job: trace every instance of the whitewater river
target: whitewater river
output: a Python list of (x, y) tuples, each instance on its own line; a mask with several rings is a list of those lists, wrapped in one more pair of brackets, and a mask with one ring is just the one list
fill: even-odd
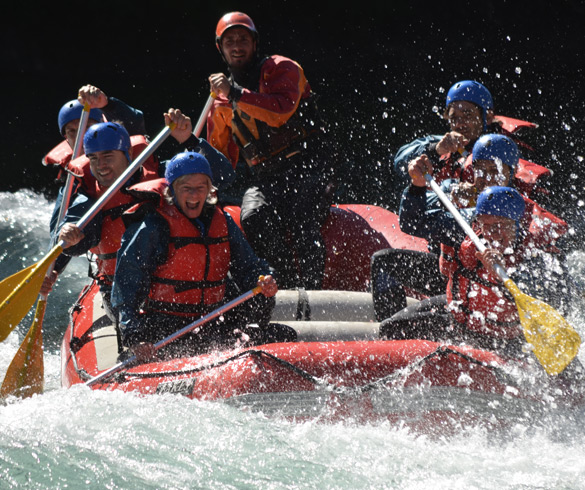
[[(48, 301), (45, 323), (45, 394), (25, 400), (12, 400), (0, 405), (0, 489), (19, 488), (58, 489), (66, 488), (143, 489), (229, 488), (240, 489), (326, 489), (383, 488), (412, 489), (585, 489), (585, 431), (580, 420), (551, 422), (549, 427), (533, 428), (530, 423), (519, 424), (504, 433), (494, 434), (479, 428), (463, 430), (449, 437), (432, 437), (410, 432), (407, 428), (387, 425), (356, 425), (350, 420), (342, 424), (296, 423), (245, 412), (217, 403), (191, 401), (175, 395), (141, 397), (119, 393), (94, 392), (85, 387), (64, 390), (60, 385), (60, 342), (67, 323), (67, 312), (87, 278), (87, 260), (78, 258), (69, 265)], [(22, 191), (0, 194), (0, 280), (42, 258), (48, 249), (48, 224), (52, 203), (32, 192)], [(0, 347), (0, 378), (4, 374), (30, 324), (31, 313)], [(576, 313), (569, 319), (581, 333), (585, 332), (585, 311)], [(577, 274), (585, 264), (585, 255), (575, 253), (571, 259)]]

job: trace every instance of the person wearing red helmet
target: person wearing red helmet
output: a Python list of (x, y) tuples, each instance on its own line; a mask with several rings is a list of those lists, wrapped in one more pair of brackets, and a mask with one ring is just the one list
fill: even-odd
[(241, 224), (255, 252), (270, 262), (279, 274), (279, 283), (285, 288), (302, 287), (319, 290), (322, 282), (325, 258), (325, 249), (320, 230), (328, 214), (334, 182), (333, 169), (330, 162), (333, 152), (326, 146), (325, 131), (315, 101), (315, 96), (301, 66), (296, 62), (281, 55), (259, 56), (259, 34), (250, 16), (240, 12), (232, 12), (223, 16), (217, 24), (215, 40), (217, 48), (228, 67), (229, 74), (215, 73), (209, 76), (211, 91), (218, 94), (207, 121), (208, 141), (230, 159), (237, 173), (231, 204), (241, 204)]

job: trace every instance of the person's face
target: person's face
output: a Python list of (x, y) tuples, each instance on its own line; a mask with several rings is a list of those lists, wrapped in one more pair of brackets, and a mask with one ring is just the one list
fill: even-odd
[[(80, 119), (75, 119), (66, 124), (64, 128), (64, 135), (72, 150), (74, 147), (80, 122)], [(88, 119), (87, 129), (98, 122), (92, 119)]]
[(202, 211), (210, 190), (210, 185), (209, 178), (203, 174), (190, 174), (185, 176), (173, 184), (173, 189), (175, 194), (175, 198), (178, 206), (185, 215), (190, 219), (194, 219), (199, 217)]
[(515, 220), (506, 217), (487, 215), (478, 215), (477, 218), (483, 237), (489, 242), (491, 247), (501, 250), (512, 247), (515, 241), (517, 225)]
[(225, 31), (221, 39), (220, 44), (222, 53), (227, 63), (231, 67), (244, 67), (252, 61), (256, 48), (256, 43), (251, 32), (247, 29), (243, 27), (232, 27)]
[(91, 171), (101, 186), (108, 187), (112, 185), (120, 176), (125, 171), (129, 164), (128, 160), (124, 152), (120, 150), (108, 150), (106, 151), (100, 151), (93, 153), (87, 154), (90, 164)]
[(478, 160), (473, 163), (474, 181), (474, 185), (478, 193), (480, 193), (488, 187), (497, 186), (508, 186), (510, 179), (510, 167), (502, 162), (496, 162), (489, 160)]
[(471, 102), (465, 101), (456, 101), (450, 104), (446, 113), (446, 117), (449, 123), (451, 131), (455, 131), (461, 134), (471, 141), (477, 140), (483, 132), (483, 124), (482, 109)]

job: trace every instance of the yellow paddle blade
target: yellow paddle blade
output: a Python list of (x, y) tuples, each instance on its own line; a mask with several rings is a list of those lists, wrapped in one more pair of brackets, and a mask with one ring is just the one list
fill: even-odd
[(62, 247), (56, 245), (41, 261), (3, 280), (0, 284), (0, 342), (4, 340), (17, 326), (31, 308), (39, 294), (46, 272), (51, 264), (62, 251)]
[(46, 299), (39, 299), (35, 313), (33, 322), (27, 334), (20, 347), (8, 368), (4, 380), (0, 389), (0, 398), (4, 398), (11, 395), (22, 398), (26, 398), (43, 392), (44, 377), (43, 344), (42, 326), (46, 305)]
[(575, 357), (578, 353), (581, 342), (580, 336), (568, 322), (561, 316), (559, 312), (546, 303), (522, 293), (511, 279), (507, 279), (504, 284), (513, 296), (516, 303), (525, 338), (533, 347), (533, 352), (547, 373), (551, 375), (556, 375), (562, 372)]

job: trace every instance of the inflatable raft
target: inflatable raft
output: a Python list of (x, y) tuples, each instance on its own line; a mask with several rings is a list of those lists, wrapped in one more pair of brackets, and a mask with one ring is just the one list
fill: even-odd
[[(393, 214), (371, 206), (336, 208), (332, 213), (335, 233), (327, 235), (329, 285), (344, 284), (344, 289), (316, 291), (278, 291), (273, 321), (294, 327), (298, 334), (298, 342), (248, 346), (186, 358), (174, 358), (129, 366), (90, 385), (95, 390), (119, 390), (144, 394), (178, 394), (194, 399), (227, 403), (240, 408), (298, 420), (353, 421), (359, 423), (381, 421), (410, 426), (428, 433), (479, 424), (499, 427), (522, 420), (533, 422), (549, 410), (541, 391), (533, 388), (542, 384), (537, 370), (528, 377), (524, 368), (507, 362), (493, 353), (459, 345), (449, 345), (414, 339), (379, 341), (371, 294), (366, 291), (370, 252), (376, 251), (356, 246), (349, 225), (342, 230), (337, 226), (344, 222), (354, 224), (353, 232), (371, 239), (367, 247), (420, 246), (409, 238), (401, 243)], [(120, 349), (115, 327), (104, 312), (97, 284), (92, 283), (84, 289), (71, 311), (70, 321), (62, 343), (62, 384), (66, 387), (87, 382), (116, 365)], [(352, 265), (353, 274), (334, 268), (348, 265)], [(330, 256), (335, 246), (339, 257)], [(352, 257), (343, 257), (347, 251)]]

